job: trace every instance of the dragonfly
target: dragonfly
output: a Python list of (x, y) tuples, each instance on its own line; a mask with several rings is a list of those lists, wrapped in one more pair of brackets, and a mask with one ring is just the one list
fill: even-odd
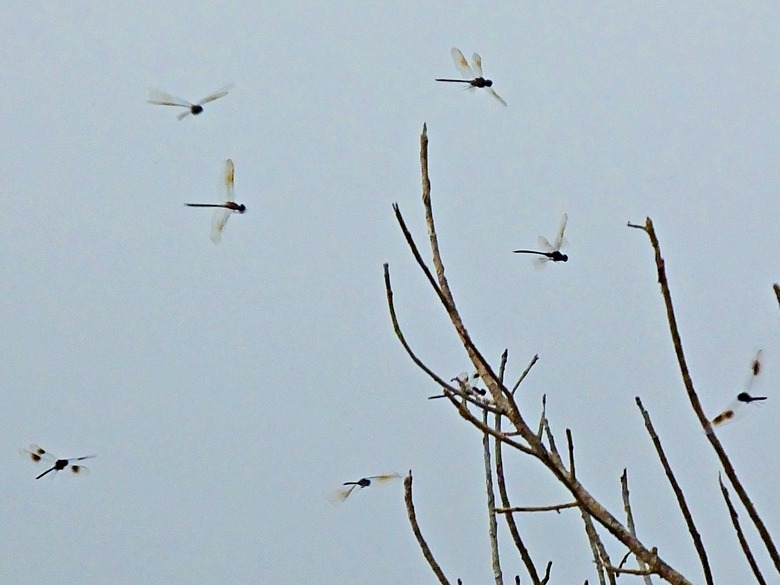
[(497, 100), (504, 106), (507, 106), (506, 102), (492, 89), (493, 82), (483, 76), (482, 63), (481, 56), (475, 52), (472, 56), (473, 69), (458, 48), (451, 48), (451, 54), (456, 67), (464, 77), (464, 79), (454, 79), (438, 78), (436, 81), (468, 84), (467, 88), (471, 91), (477, 88), (484, 88)]
[(568, 256), (559, 250), (567, 244), (564, 234), (568, 218), (565, 212), (562, 216), (558, 232), (552, 245), (544, 236), (539, 236), (538, 240), (538, 244), (541, 249), (540, 251), (532, 250), (514, 250), (514, 253), (521, 253), (534, 254), (542, 256), (535, 260), (535, 265), (540, 268), (550, 261), (557, 262), (568, 262)]
[(400, 479), (401, 475), (397, 473), (392, 473), (380, 475), (370, 476), (362, 478), (356, 481), (345, 482), (342, 487), (332, 494), (331, 499), (334, 503), (339, 503), (344, 501), (352, 494), (354, 490), (366, 488), (375, 483), (385, 483), (396, 479)]
[(211, 238), (215, 244), (220, 242), (222, 233), (229, 218), (233, 213), (244, 214), (247, 207), (243, 204), (235, 203), (234, 198), (234, 164), (232, 159), (227, 159), (225, 163), (224, 178), (224, 182), (226, 190), (226, 201), (220, 204), (210, 203), (185, 203), (186, 206), (216, 208), (213, 215)]
[(73, 475), (88, 475), (90, 470), (86, 467), (75, 462), (96, 457), (96, 455), (90, 455), (79, 457), (63, 459), (58, 459), (38, 445), (33, 444), (27, 449), (20, 449), (20, 454), (26, 458), (36, 463), (40, 463), (46, 461), (53, 465), (38, 475), (35, 479), (38, 480), (54, 470), (55, 473), (67, 468)]
[(745, 390), (739, 393), (733, 402), (710, 421), (714, 427), (720, 427), (739, 418), (748, 411), (744, 406), (757, 401), (760, 405), (760, 403), (768, 398), (765, 396), (754, 396), (749, 391), (751, 390), (763, 368), (763, 351), (759, 349), (750, 366), (750, 373)]
[(174, 95), (155, 89), (150, 89), (148, 103), (156, 105), (160, 105), (180, 107), (187, 109), (176, 117), (180, 120), (190, 115), (197, 115), (201, 113), (204, 105), (225, 96), (232, 89), (232, 85), (229, 85), (210, 94), (195, 104)]

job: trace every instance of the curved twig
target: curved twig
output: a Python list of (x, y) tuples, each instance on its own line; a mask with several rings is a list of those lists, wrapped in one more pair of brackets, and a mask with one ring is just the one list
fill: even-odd
[(412, 529), (425, 558), (442, 585), (449, 585), (449, 582), (431, 552), (422, 534), (417, 521), (412, 496), (412, 473), (410, 469), (408, 476), (404, 480), (405, 496), (405, 500), (408, 516)]

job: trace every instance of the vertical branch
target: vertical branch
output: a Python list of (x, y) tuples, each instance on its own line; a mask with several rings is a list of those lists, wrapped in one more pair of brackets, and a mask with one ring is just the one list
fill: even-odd
[(660, 440), (655, 430), (648, 413), (644, 408), (640, 398), (636, 397), (635, 399), (644, 419), (646, 428), (650, 436), (666, 475), (674, 492), (679, 507), (682, 513), (701, 563), (707, 585), (713, 585), (713, 579), (708, 560), (706, 551), (689, 509), (682, 490), (677, 481), (663, 450)]
[[(627, 527), (636, 538), (637, 535), (632, 512), (630, 502), (627, 474), (625, 467), (621, 479), (622, 494), (624, 505), (624, 509), (626, 513), (627, 523)], [(640, 570), (644, 571), (648, 570), (647, 564), (642, 560), (638, 558), (638, 563)], [(652, 585), (652, 580), (649, 574), (645, 574), (643, 578), (645, 585)]]
[[(485, 471), (485, 475), (489, 522), (489, 538), (491, 549), (491, 554), (492, 564), (496, 585), (503, 585), (503, 578), (500, 563), (497, 539), (497, 525), (495, 507), (495, 498), (493, 484), (492, 467), (490, 453), (490, 435), (487, 433), (483, 433), (483, 452)], [(488, 412), (483, 410), (483, 423), (487, 428), (488, 424)]]
[(405, 497), (405, 501), (408, 517), (414, 534), (425, 558), (442, 585), (449, 585), (449, 582), (438, 564), (434, 558), (422, 534), (417, 521), (412, 496), (412, 474), (410, 469), (408, 476), (404, 479)]
[(654, 230), (652, 221), (648, 216), (644, 226), (628, 223), (629, 227), (643, 230), (648, 236), (654, 250), (658, 279), (666, 307), (667, 317), (674, 347), (684, 384), (692, 407), (721, 463), (728, 478), (760, 535), (776, 568), (780, 573), (780, 556), (770, 534), (741, 483), (725, 451), (712, 430), (709, 420), (705, 415), (695, 390), (688, 370), (674, 313), (670, 291), (665, 271), (665, 263), (661, 254), (660, 245)]
[(775, 293), (778, 303), (779, 305), (780, 303), (780, 284), (776, 283), (773, 284), (773, 289)]
[[(522, 560), (531, 579), (533, 585), (545, 585), (546, 581), (540, 581), (536, 568), (524, 543), (515, 522), (514, 517), (511, 513), (506, 513), (504, 517), (515, 545), (519, 552)], [(502, 446), (502, 441), (496, 437), (495, 442), (496, 474), (496, 478), (502, 505), (503, 508), (509, 508), (510, 504), (506, 487), (503, 465)], [(501, 429), (501, 416), (496, 414), (495, 421), (495, 430), (500, 433)], [(519, 582), (519, 577), (516, 577), (516, 582)]]
[(741, 528), (739, 521), (737, 512), (730, 499), (727, 489), (719, 476), (719, 484), (725, 501), (728, 508), (731, 519), (744, 554), (756, 578), (757, 582), (761, 585), (766, 585), (766, 583)]

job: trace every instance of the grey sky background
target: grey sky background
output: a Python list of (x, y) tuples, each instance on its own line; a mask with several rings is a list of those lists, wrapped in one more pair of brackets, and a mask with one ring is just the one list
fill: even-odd
[[(627, 466), (639, 536), (694, 581), (701, 581), (697, 560), (633, 401), (638, 394), (649, 409), (694, 511), (719, 583), (737, 583), (747, 578), (717, 487), (718, 466), (687, 404), (668, 333), (649, 242), (624, 224), (652, 216), (660, 237), (691, 372), (706, 410), (715, 414), (742, 388), (754, 350), (766, 348), (765, 406), (719, 433), (753, 500), (777, 539), (780, 514), (777, 499), (778, 307), (771, 290), (777, 272), (778, 124), (780, 10), (775, 3), (623, 2), (548, 4), (508, 2), (399, 2), (349, 6), (308, 2), (198, 6), (176, 1), (141, 7), (125, 3), (6, 3), (1, 28), (0, 173), (6, 205), (0, 223), (4, 301), (0, 309), (0, 443), (3, 447), (0, 582), (13, 584), (420, 583), (433, 581), (406, 523), (400, 483), (364, 490), (337, 508), (326, 497), (344, 481), (387, 471), (414, 472), (418, 520), (446, 574), (469, 585), (490, 579), (480, 440), (443, 401), (425, 400), (437, 391), (404, 355), (389, 326), (381, 264), (389, 261), (399, 316), (412, 345), (429, 365), (448, 378), (472, 367), (403, 241), (390, 207), (397, 201), (421, 245), (426, 241), (420, 198), (419, 133), (428, 124), (434, 208), (448, 277), (473, 338), (493, 363), (509, 347), (509, 378), (516, 378), (536, 352), (541, 358), (520, 391), (522, 407), (535, 419), (543, 392), (560, 441), (569, 426), (576, 440), (579, 477), (616, 515), (622, 509), (618, 477)], [(524, 518), (523, 530), (541, 567), (551, 558), (556, 584), (594, 580), (587, 542), (575, 513)], [(566, 494), (530, 461), (507, 455), (514, 504), (539, 505), (568, 501)], [(236, 162), (236, 197), (249, 211), (230, 219), (219, 247), (209, 241), (210, 211), (183, 207), (183, 202), (222, 198), (221, 172), (228, 156)], [(37, 469), (15, 453), (33, 441), (64, 457), (97, 452), (90, 477), (33, 480)], [(448, 52), (481, 53), (486, 73), (509, 106), (433, 79), (457, 75)], [(554, 235), (562, 212), (568, 212), (569, 263), (540, 270), (511, 251)], [(195, 100), (232, 81), (236, 89), (195, 118), (176, 121), (177, 110), (146, 104), (150, 86)], [(505, 572), (523, 574), (515, 551), (505, 546)], [(761, 546), (754, 551), (772, 575)]]

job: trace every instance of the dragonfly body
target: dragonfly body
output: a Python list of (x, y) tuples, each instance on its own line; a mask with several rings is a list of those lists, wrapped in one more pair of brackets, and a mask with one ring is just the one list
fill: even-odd
[(247, 207), (243, 204), (239, 204), (234, 202), (228, 202), (221, 204), (193, 203), (185, 203), (186, 206), (195, 207), (200, 207), (221, 208), (228, 209), (240, 214), (245, 213)]
[(52, 472), (58, 472), (68, 468), (71, 473), (78, 475), (85, 475), (89, 473), (88, 468), (75, 462), (81, 461), (95, 457), (95, 455), (91, 455), (73, 458), (61, 459), (56, 459), (49, 453), (42, 448), (36, 445), (31, 445), (29, 450), (25, 449), (20, 450), (21, 455), (31, 460), (35, 463), (39, 463), (46, 459), (50, 461), (54, 459), (53, 465), (38, 475), (35, 479), (37, 480)]
[[(722, 411), (709, 422), (715, 427), (719, 427), (740, 417), (742, 413), (747, 412), (746, 405), (755, 402), (760, 403), (768, 398), (765, 396), (755, 396), (746, 391), (741, 391), (737, 396), (730, 406)], [(746, 385), (749, 390), (756, 381), (762, 369), (762, 356), (763, 352), (760, 349), (751, 363), (750, 376)]]
[(568, 254), (566, 254), (559, 251), (567, 243), (564, 237), (564, 233), (568, 219), (567, 214), (563, 213), (559, 228), (554, 241), (552, 245), (545, 237), (539, 236), (538, 243), (541, 250), (532, 250), (522, 249), (513, 251), (514, 253), (533, 254), (540, 256), (535, 262), (538, 267), (542, 267), (547, 261), (560, 262), (568, 262)]
[(224, 178), (223, 179), (226, 191), (226, 201), (223, 203), (185, 203), (186, 206), (195, 207), (200, 207), (215, 208), (212, 220), (212, 226), (211, 239), (215, 244), (220, 242), (223, 230), (230, 216), (234, 213), (242, 214), (246, 212), (246, 205), (234, 202), (234, 175), (235, 171), (232, 159), (225, 160)]
[(569, 256), (559, 251), (546, 252), (530, 250), (514, 250), (514, 253), (523, 253), (540, 255), (545, 257), (552, 261), (557, 262), (567, 262)]
[(485, 89), (500, 103), (505, 106), (508, 104), (492, 89), (493, 81), (484, 77), (482, 70), (482, 60), (478, 53), (473, 54), (472, 59), (473, 69), (459, 49), (452, 47), (451, 54), (456, 67), (464, 77), (464, 79), (436, 78), (436, 81), (445, 82), (466, 84), (468, 89), (481, 88)]
[(232, 86), (227, 86), (205, 97), (201, 100), (194, 104), (184, 99), (160, 90), (150, 89), (150, 95), (148, 103), (155, 105), (171, 106), (185, 108), (185, 111), (176, 117), (180, 120), (190, 115), (198, 115), (203, 112), (203, 105), (209, 103), (227, 95)]
[(331, 499), (332, 503), (339, 503), (344, 501), (352, 494), (355, 489), (363, 489), (373, 484), (371, 483), (381, 483), (390, 481), (402, 477), (397, 473), (390, 473), (392, 474), (387, 474), (365, 477), (355, 481), (344, 482), (343, 487), (332, 494)]

